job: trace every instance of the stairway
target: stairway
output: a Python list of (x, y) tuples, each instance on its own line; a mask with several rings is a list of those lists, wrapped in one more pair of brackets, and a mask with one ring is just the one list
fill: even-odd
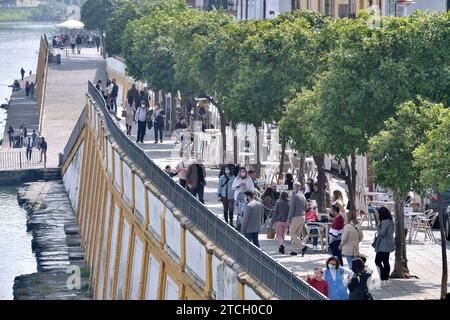
[(55, 181), (62, 180), (61, 169), (59, 168), (45, 168), (47, 169), (43, 169), (43, 180), (48, 181)]

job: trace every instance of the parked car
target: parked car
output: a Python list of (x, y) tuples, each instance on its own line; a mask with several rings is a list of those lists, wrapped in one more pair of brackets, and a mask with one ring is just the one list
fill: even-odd
[[(440, 213), (444, 213), (444, 223), (446, 236), (447, 240), (450, 240), (450, 188), (443, 193), (433, 195), (431, 202), (431, 208), (435, 211), (439, 212)], [(439, 226), (439, 219), (437, 219), (435, 225), (434, 223), (434, 228), (438, 228)]]

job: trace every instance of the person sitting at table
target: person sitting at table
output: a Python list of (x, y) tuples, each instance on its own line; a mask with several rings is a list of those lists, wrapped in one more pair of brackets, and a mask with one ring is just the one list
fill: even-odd
[(275, 227), (276, 239), (279, 246), (279, 253), (284, 254), (285, 252), (284, 241), (286, 232), (289, 226), (287, 220), (289, 212), (289, 204), (288, 200), (289, 196), (287, 192), (282, 192), (279, 199), (276, 201), (273, 212), (272, 222), (272, 227)]
[(313, 190), (311, 194), (310, 195), (309, 200), (315, 200), (317, 202), (319, 197), (318, 190), (319, 192), (319, 187), (317, 182), (313, 184)]
[[(313, 225), (308, 225), (309, 229), (306, 237), (305, 238), (305, 243), (309, 243), (308, 242), (311, 237), (313, 241), (313, 251), (317, 251), (318, 238), (319, 232), (318, 227)], [(311, 204), (310, 200), (307, 200), (306, 202), (305, 219), (305, 223), (309, 223), (317, 221), (319, 217), (318, 213), (315, 211)]]
[(347, 288), (347, 284), (352, 277), (354, 273), (350, 270), (343, 267), (341, 265), (338, 258), (334, 256), (331, 257), (326, 260), (326, 268), (323, 269), (324, 273), (325, 279), (328, 285), (328, 296), (330, 300), (348, 300), (349, 296)]

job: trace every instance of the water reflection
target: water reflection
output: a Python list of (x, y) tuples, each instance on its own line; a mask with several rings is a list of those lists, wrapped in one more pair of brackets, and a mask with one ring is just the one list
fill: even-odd
[(24, 274), (32, 273), (37, 271), (36, 266), (36, 260), (34, 255), (31, 250), (31, 243), (32, 235), (26, 232), (26, 213), (24, 209), (18, 205), (17, 198), (17, 187), (0, 187), (0, 300), (13, 299), (13, 291), (12, 289), (15, 277)]

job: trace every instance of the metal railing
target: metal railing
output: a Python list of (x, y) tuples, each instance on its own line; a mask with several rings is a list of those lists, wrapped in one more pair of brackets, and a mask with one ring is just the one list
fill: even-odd
[(90, 96), (104, 115), (106, 128), (123, 151), (141, 170), (156, 188), (176, 206), (179, 210), (202, 230), (217, 246), (221, 248), (249, 273), (266, 286), (282, 299), (322, 300), (327, 298), (261, 250), (252, 244), (236, 230), (226, 224), (175, 181), (166, 174), (126, 135), (122, 131), (107, 109), (103, 96), (98, 91), (93, 84), (89, 81), (88, 90)]
[(81, 134), (85, 124), (85, 118), (86, 108), (84, 108), (75, 126), (67, 143), (64, 149), (64, 161), (66, 161), (69, 155), (76, 143), (80, 134)]
[(11, 150), (0, 151), (0, 170), (24, 169), (29, 168), (37, 168), (45, 166), (40, 160), (40, 151), (36, 149), (32, 151), (31, 155), (31, 159), (27, 159), (27, 154), (25, 149), (15, 150), (11, 149)]

